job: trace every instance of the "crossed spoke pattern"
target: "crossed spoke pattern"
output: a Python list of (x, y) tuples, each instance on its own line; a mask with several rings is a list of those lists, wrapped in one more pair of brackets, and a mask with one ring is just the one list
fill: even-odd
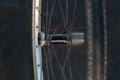
[[(101, 3), (99, 6), (98, 3), (99, 0), (42, 0), (42, 14), (40, 13), (42, 27), (41, 31), (45, 33), (47, 46), (44, 46), (42, 50), (43, 66), (44, 80), (99, 80), (103, 79), (106, 80), (107, 76), (107, 70), (106, 72), (107, 66), (107, 35), (105, 17), (105, 10), (104, 8), (105, 6), (104, 4), (105, 2), (101, 0), (99, 3)], [(49, 35), (49, 34), (53, 34), (62, 33), (70, 35), (70, 33), (74, 32), (75, 31), (80, 31), (80, 29), (84, 31), (86, 30), (86, 39), (87, 37), (85, 44), (88, 44), (83, 48), (87, 48), (87, 52), (83, 52), (86, 54), (82, 55), (81, 55), (82, 51), (73, 52), (72, 49), (75, 48), (71, 43), (69, 44), (53, 44), (51, 41), (52, 38), (48, 39)], [(99, 32), (99, 27), (101, 22), (98, 21), (102, 19), (100, 18), (103, 17), (103, 22), (104, 25), (101, 24), (102, 25), (104, 29), (100, 28), (104, 31), (102, 32), (103, 33)], [(84, 57), (86, 59), (75, 59), (80, 61), (76, 62), (73, 60), (73, 56), (75, 56), (76, 58), (80, 58)], [(98, 41), (94, 41), (98, 39), (94, 39), (96, 33), (99, 34)], [(103, 14), (103, 16), (99, 17), (99, 7), (101, 10), (100, 14)], [(86, 4), (82, 3), (81, 5), (80, 1), (84, 1), (85, 3)], [(86, 25), (81, 25), (84, 27), (80, 27), (82, 22), (83, 23)], [(86, 60), (86, 63), (85, 63), (80, 60)], [(103, 13), (101, 13), (102, 11), (101, 7), (104, 9), (103, 11)], [(75, 53), (81, 53), (76, 55), (76, 56), (72, 54), (77, 54)], [(83, 57), (77, 57), (77, 56), (81, 56), (80, 55)], [(83, 65), (85, 66), (81, 68), (82, 65), (83, 66)], [(86, 13), (85, 15), (85, 11), (86, 9)], [(82, 16), (86, 16), (85, 18)], [(99, 37), (101, 38), (99, 41)], [(99, 44), (103, 43), (102, 44), (102, 45)], [(86, 57), (83, 56), (86, 55)], [(39, 13), (39, 8), (38, 11)], [(70, 38), (69, 36), (68, 39)], [(79, 68), (80, 66), (80, 69), (77, 68)], [(86, 69), (86, 74), (85, 72)]]
[[(80, 1), (78, 0), (45, 0), (43, 1), (42, 2), (42, 14), (40, 14), (42, 18), (42, 22), (41, 20), (42, 26), (42, 31), (47, 34), (45, 35), (48, 36), (50, 34), (61, 33), (65, 33), (69, 35), (72, 31), (73, 32), (74, 27), (77, 22), (74, 21), (78, 20), (79, 13), (75, 12), (77, 11), (77, 1)], [(58, 45), (51, 43), (50, 42), (51, 39), (49, 39), (48, 41), (47, 39), (48, 45), (44, 47), (43, 47), (42, 51), (43, 59), (43, 69), (44, 79), (47, 80), (75, 80), (74, 78), (72, 64), (71, 63), (72, 51), (71, 53), (72, 47), (72, 45), (64, 44), (60, 44)], [(79, 74), (80, 75), (84, 78), (82, 79), (85, 80), (86, 75), (85, 77), (80, 71)], [(60, 48), (63, 50), (58, 49), (56, 48)]]

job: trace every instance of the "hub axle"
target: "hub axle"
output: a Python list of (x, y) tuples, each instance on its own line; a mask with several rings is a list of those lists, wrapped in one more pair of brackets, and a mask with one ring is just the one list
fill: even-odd
[(54, 43), (58, 44), (62, 43), (69, 44), (71, 43), (73, 45), (82, 45), (84, 42), (84, 33), (80, 32), (73, 33), (67, 34), (52, 34), (46, 35), (45, 33), (41, 32), (39, 32), (38, 37), (38, 43), (40, 46), (44, 46), (48, 44), (49, 43)]

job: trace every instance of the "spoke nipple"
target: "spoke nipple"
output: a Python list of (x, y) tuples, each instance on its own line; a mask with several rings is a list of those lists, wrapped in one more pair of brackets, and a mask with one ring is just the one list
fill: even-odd
[(39, 7), (36, 7), (36, 9), (39, 9)]
[(36, 26), (36, 28), (39, 28), (39, 26)]
[(40, 64), (36, 65), (39, 67), (40, 67)]
[(36, 45), (37, 48), (40, 46)]

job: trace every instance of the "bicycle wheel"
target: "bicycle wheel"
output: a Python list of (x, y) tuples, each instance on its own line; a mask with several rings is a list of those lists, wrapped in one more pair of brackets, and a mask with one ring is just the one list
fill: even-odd
[[(35, 80), (105, 80), (106, 78), (106, 61), (107, 57), (106, 52), (106, 29), (103, 6), (103, 2), (98, 0), (46, 0), (33, 0), (33, 26), (32, 31), (33, 35), (33, 56), (34, 70), (34, 74)], [(100, 9), (100, 11), (97, 10)]]

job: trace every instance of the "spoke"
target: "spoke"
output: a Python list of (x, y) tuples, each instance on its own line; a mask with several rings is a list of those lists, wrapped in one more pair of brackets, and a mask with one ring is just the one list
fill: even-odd
[(73, 15), (73, 19), (70, 26), (71, 26), (70, 29), (71, 29), (70, 32), (73, 28), (73, 27), (75, 19), (77, 16), (75, 17), (76, 10), (77, 4), (77, 0), (74, 0), (74, 6)]
[(56, 1), (57, 0), (54, 0), (53, 4), (52, 5), (52, 6), (50, 13), (49, 18), (48, 22), (49, 20), (48, 25), (48, 34), (50, 32), (51, 22), (51, 20), (54, 9)]
[[(54, 34), (59, 30), (60, 26), (60, 23), (57, 28), (56, 26), (56, 28), (52, 34)], [(52, 38), (53, 37), (51, 37), (48, 42), (50, 42)]]
[(70, 76), (71, 80), (73, 80), (73, 78), (71, 66), (69, 66)]
[(71, 52), (70, 51), (68, 61), (69, 65), (69, 69), (70, 75), (70, 79), (73, 80), (73, 78), (71, 66), (70, 62), (71, 58), (70, 60), (71, 56)]
[[(50, 60), (46, 60), (46, 62), (49, 61), (50, 68), (52, 75), (53, 79), (51, 80), (56, 80), (55, 74), (53, 69), (52, 62), (52, 54), (49, 52), (52, 52), (51, 46), (50, 48), (49, 46), (50, 50), (48, 53), (50, 54), (49, 59)], [(59, 31), (60, 26), (60, 23), (58, 27), (57, 26), (53, 33), (54, 35), (57, 31), (58, 29)], [(51, 42), (49, 41), (53, 38), (50, 38), (48, 42)], [(48, 66), (48, 63), (46, 63), (47, 65), (45, 66)], [(58, 63), (60, 63), (59, 60)], [(45, 52), (46, 52), (46, 51), (45, 50)], [(55, 54), (56, 54), (56, 53), (55, 52)], [(46, 69), (47, 69), (47, 68), (46, 67)], [(47, 72), (48, 72), (48, 71), (47, 70)], [(47, 74), (48, 76), (48, 73)]]
[[(71, 48), (71, 45), (70, 45), (67, 52), (64, 62), (62, 69), (63, 74), (64, 72), (65, 66), (69, 57), (70, 52)], [(61, 80), (62, 76), (62, 74), (60, 78)]]
[(49, 59), (48, 61), (48, 55), (45, 48), (44, 48), (45, 60), (46, 65), (45, 63), (46, 70), (47, 74), (46, 72), (47, 78), (47, 80), (49, 80), (49, 74), (48, 63)]
[[(52, 80), (56, 80), (54, 71), (53, 71), (52, 58), (52, 54), (50, 53), (50, 57), (49, 63), (51, 71), (52, 76)], [(51, 48), (50, 47), (50, 51), (51, 52)]]
[(62, 8), (61, 2), (62, 1), (58, 0), (58, 2), (60, 9), (62, 15), (65, 28), (65, 31), (68, 32), (69, 32), (68, 27), (67, 29), (66, 21), (63, 9)]
[[(59, 9), (60, 13), (60, 17), (61, 17), (61, 14), (62, 16), (62, 18), (59, 19), (59, 16), (57, 20), (61, 22), (54, 21), (54, 13), (56, 10), (56, 6), (57, 0), (52, 0), (52, 2), (50, 2), (47, 0), (47, 4), (45, 1), (46, 4), (45, 4), (46, 9), (42, 11), (45, 11), (46, 13), (45, 12), (45, 17), (43, 22), (45, 26), (44, 29), (45, 27), (45, 36), (49, 36), (51, 32), (49, 31), (52, 31), (52, 35), (53, 34), (61, 32), (59, 31), (63, 32), (60, 30), (65, 30), (66, 34), (70, 35), (69, 34), (72, 30), (74, 23), (79, 14), (76, 14), (77, 0), (71, 1), (72, 5), (72, 11), (74, 11), (69, 13), (70, 7), (70, 3), (69, 1), (71, 0), (66, 0), (66, 4), (64, 5), (65, 9), (65, 12), (63, 8), (62, 0), (58, 0), (58, 6), (57, 6)], [(56, 49), (55, 51), (55, 47), (53, 43), (50, 43), (52, 38), (52, 37), (48, 39), (48, 38), (45, 39), (47, 44), (45, 48), (44, 47), (45, 67), (45, 76), (46, 78), (44, 79), (51, 80), (56, 80), (58, 77), (58, 80), (61, 79), (66, 80), (68, 79), (67, 76), (69, 77), (69, 80), (73, 80), (74, 77), (73, 74), (72, 70), (75, 70), (71, 68), (72, 64), (70, 64), (71, 60), (71, 43), (68, 43), (67, 50), (64, 52), (62, 53), (66, 54), (64, 56), (64, 60), (63, 58), (62, 63), (61, 65), (61, 60), (58, 55)], [(55, 67), (57, 66), (59, 69), (57, 69), (61, 72), (60, 73), (59, 75), (55, 74), (56, 73), (55, 70), (53, 62), (53, 61), (55, 57), (56, 63), (57, 65)], [(65, 29), (62, 29), (62, 24), (64, 26), (63, 28)], [(55, 31), (53, 31), (50, 29), (52, 28), (54, 28), (53, 30)], [(67, 69), (68, 72), (66, 72), (66, 67)], [(69, 39), (71, 37), (68, 37), (68, 38)], [(71, 17), (71, 18), (69, 17), (70, 15)], [(71, 20), (68, 19), (70, 18)], [(55, 25), (55, 28), (54, 27)]]
[(66, 78), (61, 66), (60, 62), (56, 54), (56, 52), (54, 48), (54, 46), (51, 42), (52, 51), (53, 49), (53, 54), (54, 54), (59, 67), (61, 71), (64, 78), (64, 80), (66, 80)]

